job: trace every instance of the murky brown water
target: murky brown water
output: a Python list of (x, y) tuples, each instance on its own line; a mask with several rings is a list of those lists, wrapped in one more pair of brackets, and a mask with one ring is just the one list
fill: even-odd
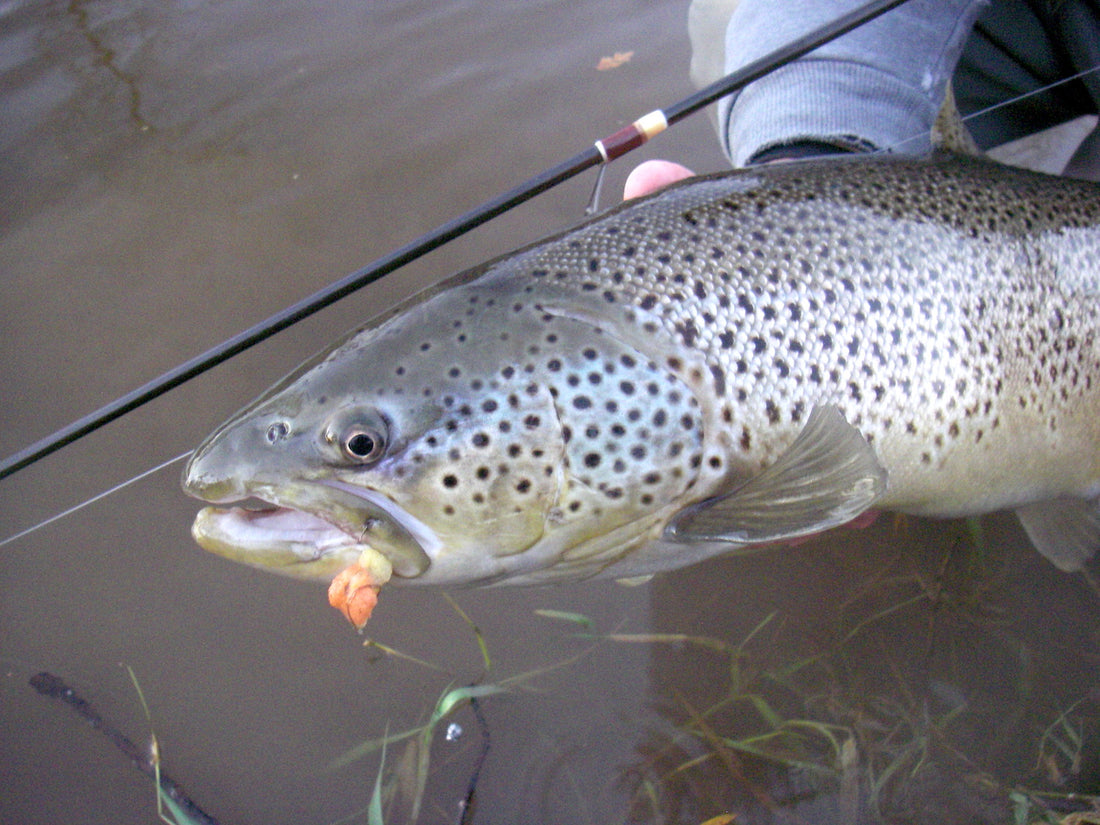
[[(550, 588), (455, 591), (451, 596), (478, 626), (492, 659), (485, 677), (475, 634), (438, 590), (387, 589), (369, 635), (434, 667), (370, 651), (326, 603), (322, 588), (257, 573), (202, 553), (187, 535), (196, 506), (178, 490), (178, 465), (0, 550), (0, 823), (154, 822), (153, 788), (101, 735), (26, 685), (39, 670), (63, 676), (139, 743), (149, 732), (126, 668), (134, 669), (150, 707), (166, 770), (220, 823), (334, 823), (366, 808), (378, 766), (377, 753), (336, 771), (326, 766), (357, 743), (421, 725), (448, 687), (542, 671), (481, 702), (491, 746), (478, 780), (476, 823), (698, 822), (728, 810), (741, 822), (998, 821), (1077, 792), (1100, 793), (1100, 612), (1089, 590), (1032, 554), (1011, 519), (987, 518), (980, 543), (959, 523), (883, 521), (790, 550), (705, 564), (630, 590), (607, 582)], [(490, 3), (74, 2), (0, 3), (0, 319), (1, 452), (6, 455), (473, 205), (584, 148), (591, 140), (689, 92), (683, 2)], [(189, 448), (237, 407), (341, 332), (430, 281), (577, 220), (592, 182), (567, 184), (0, 484), (0, 533), (7, 535)], [(452, 716), (465, 732), (451, 743), (437, 732), (421, 822), (455, 823), (485, 738), (468, 706)], [(725, 165), (701, 115), (662, 136), (640, 156), (669, 155), (705, 172)], [(536, 615), (535, 609), (575, 611), (593, 619), (597, 634), (688, 634), (695, 641), (581, 638), (576, 626)], [(631, 50), (634, 59), (617, 70), (596, 72), (599, 57)], [(611, 169), (607, 192), (615, 192), (629, 166)], [(405, 744), (391, 746), (387, 766), (398, 765)]]

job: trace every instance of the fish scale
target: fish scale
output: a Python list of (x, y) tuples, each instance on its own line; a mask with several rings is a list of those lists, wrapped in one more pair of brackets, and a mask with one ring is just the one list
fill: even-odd
[[(967, 474), (966, 465), (981, 456), (1016, 460), (1008, 443), (1021, 435), (1006, 422), (1029, 418), (1043, 425), (1031, 441), (1094, 444), (1093, 405), (1081, 403), (1098, 371), (1095, 341), (1100, 201), (1094, 188), (955, 158), (934, 164), (899, 161), (876, 164), (786, 165), (759, 175), (703, 180), (661, 196), (653, 208), (610, 227), (599, 221), (513, 262), (559, 287), (599, 296), (620, 322), (651, 336), (659, 328), (685, 349), (704, 352), (712, 374), (711, 391), (724, 400), (723, 417), (736, 428), (739, 459), (763, 468), (788, 444), (814, 404), (831, 402), (893, 461), (909, 462), (911, 475), (893, 482), (885, 504), (922, 512), (926, 489), (940, 486), (943, 472)], [(987, 489), (959, 490), (951, 507), (933, 503), (933, 511), (969, 512), (987, 506)], [(1061, 462), (1066, 453), (1047, 450), (1051, 462)], [(1097, 463), (1089, 460), (1087, 472), (1094, 479)], [(1078, 233), (1064, 246), (1065, 232)]]
[[(331, 577), (333, 565), (387, 558), (400, 579), (425, 583), (529, 582), (603, 575), (637, 577), (745, 546), (802, 536), (844, 523), (871, 506), (945, 517), (1014, 507), (1035, 545), (1062, 569), (1079, 569), (1100, 545), (1100, 426), (1097, 422), (1097, 295), (1100, 276), (1100, 188), (947, 155), (924, 161), (860, 158), (791, 163), (693, 179), (457, 276), (394, 309), (303, 366), (212, 434), (191, 458), (183, 483), (190, 494), (223, 505), (251, 495), (277, 508), (270, 518), (218, 506), (202, 511), (192, 532), (207, 549), (293, 575)], [(296, 517), (318, 550), (284, 537)]]

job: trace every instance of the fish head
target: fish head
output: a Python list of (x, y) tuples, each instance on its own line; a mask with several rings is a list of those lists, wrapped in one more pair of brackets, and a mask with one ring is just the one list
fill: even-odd
[[(197, 516), (192, 533), (201, 546), (230, 558), (290, 575), (326, 580), (355, 560), (366, 546), (388, 558), (398, 578), (432, 584), (522, 582), (590, 577), (656, 533), (693, 488), (700, 473), (704, 425), (693, 392), (681, 380), (594, 321), (537, 299), (517, 278), (484, 278), (441, 292), (351, 336), (279, 384), (212, 434), (194, 453), (184, 474), (185, 491), (212, 504)], [(247, 499), (262, 502), (258, 508), (226, 506)]]
[[(363, 333), (288, 379), (216, 430), (194, 453), (184, 472), (184, 490), (212, 504), (197, 515), (192, 532), (201, 547), (227, 557), (295, 577), (327, 579), (357, 559), (366, 545), (386, 557), (398, 577), (436, 579), (457, 565), (463, 579), (482, 580), (495, 575), (491, 560), (527, 549), (540, 538), (558, 487), (553, 468), (560, 464), (560, 434), (551, 433), (545, 445), (539, 439), (554, 427), (553, 403), (543, 387), (534, 392), (502, 390), (505, 379), (477, 378), (476, 368), (459, 357), (424, 358), (425, 332), (404, 326)], [(228, 506), (247, 500), (258, 502), (256, 507)]]

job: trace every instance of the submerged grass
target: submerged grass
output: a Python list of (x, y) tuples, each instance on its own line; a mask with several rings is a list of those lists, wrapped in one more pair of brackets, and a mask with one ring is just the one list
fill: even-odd
[(132, 667), (127, 664), (126, 669), (137, 694), (144, 715), (150, 731), (150, 742), (151, 760), (156, 792), (156, 806), (158, 818), (169, 825), (211, 825), (212, 820), (205, 815), (192, 813), (185, 804), (178, 802), (165, 788), (165, 779), (162, 775), (159, 741), (153, 728), (151, 713), (140, 684)]
[[(1026, 616), (1044, 613), (1005, 572), (1005, 552), (990, 540), (980, 521), (970, 521), (942, 553), (911, 561), (907, 551), (887, 560), (847, 597), (837, 599), (833, 629), (806, 653), (805, 627), (786, 627), (771, 613), (739, 642), (676, 633), (607, 636), (612, 642), (649, 643), (661, 649), (659, 670), (672, 673), (711, 673), (707, 658), (724, 662), (725, 683), (710, 683), (711, 701), (697, 706), (673, 685), (667, 716), (677, 720), (675, 734), (655, 734), (633, 776), (635, 801), (629, 822), (695, 822), (716, 809), (737, 812), (738, 821), (841, 823), (935, 823), (939, 825), (995, 823), (1082, 825), (1100, 816), (1100, 686), (1087, 661), (1100, 661), (1095, 629), (1082, 650), (1048, 636)], [(1084, 680), (1087, 693), (1068, 703), (1059, 698), (1066, 686)]]
[[(446, 685), (421, 725), (361, 743), (331, 763), (337, 769), (403, 740), (408, 742), (404, 758), (379, 764), (367, 816), (368, 825), (381, 825), (402, 792), (411, 823), (422, 812), (430, 769), (430, 751), (441, 722), (475, 701), (528, 685), (541, 674), (570, 667), (601, 645), (642, 645), (651, 648), (663, 716), (673, 724), (647, 731), (635, 764), (624, 767), (619, 779), (632, 798), (622, 823), (718, 823), (751, 822), (862, 825), (881, 823), (1100, 825), (1100, 686), (1079, 658), (1100, 662), (1100, 634), (1093, 630), (1084, 650), (1051, 639), (1034, 618), (1044, 610), (1019, 589), (1019, 572), (1006, 573), (1005, 552), (980, 522), (959, 523), (953, 540), (937, 552), (900, 547), (837, 596), (810, 640), (803, 622), (785, 620), (782, 610), (770, 610), (734, 640), (713, 633), (600, 631), (591, 617), (569, 611), (537, 610), (539, 617), (571, 627), (570, 636), (592, 641), (582, 653), (516, 675), (494, 677), (489, 645), (473, 619), (449, 599), (475, 638), (484, 672), (474, 685)], [(373, 641), (367, 646), (429, 668), (443, 669)]]
[[(478, 626), (448, 593), (444, 597), (473, 634), (480, 652), (483, 671), (476, 683), (460, 686), (449, 683), (439, 696), (425, 723), (392, 735), (387, 729), (383, 736), (360, 743), (334, 759), (327, 766), (328, 770), (343, 769), (376, 752), (381, 754), (369, 806), (329, 825), (354, 821), (366, 813), (368, 825), (385, 825), (387, 809), (399, 804), (398, 796), (402, 794), (408, 813), (401, 821), (416, 822), (422, 809), (431, 768), (431, 748), (439, 726), (462, 707), (472, 706), (483, 727), (483, 736), (488, 736), (476, 702), (481, 699), (511, 691), (547, 673), (571, 666), (588, 654), (589, 649), (561, 661), (489, 682), (484, 681), (492, 672), (493, 664), (487, 643)], [(363, 646), (435, 670), (446, 669), (369, 639)], [(568, 621), (590, 630), (595, 624), (585, 616), (557, 611), (538, 611), (547, 618)], [(405, 755), (389, 770), (384, 763), (387, 746), (407, 741)], [(472, 778), (468, 796), (472, 797), (476, 787), (477, 775), (486, 752), (484, 747)], [(465, 812), (461, 821), (466, 822)]]

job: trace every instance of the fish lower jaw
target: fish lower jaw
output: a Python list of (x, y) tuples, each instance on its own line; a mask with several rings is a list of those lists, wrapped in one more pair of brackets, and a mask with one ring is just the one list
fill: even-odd
[(365, 548), (357, 539), (329, 522), (305, 512), (285, 507), (257, 508), (207, 506), (198, 513), (192, 526), (192, 534), (197, 543), (204, 549), (232, 560), (293, 577), (326, 581), (355, 560)]

